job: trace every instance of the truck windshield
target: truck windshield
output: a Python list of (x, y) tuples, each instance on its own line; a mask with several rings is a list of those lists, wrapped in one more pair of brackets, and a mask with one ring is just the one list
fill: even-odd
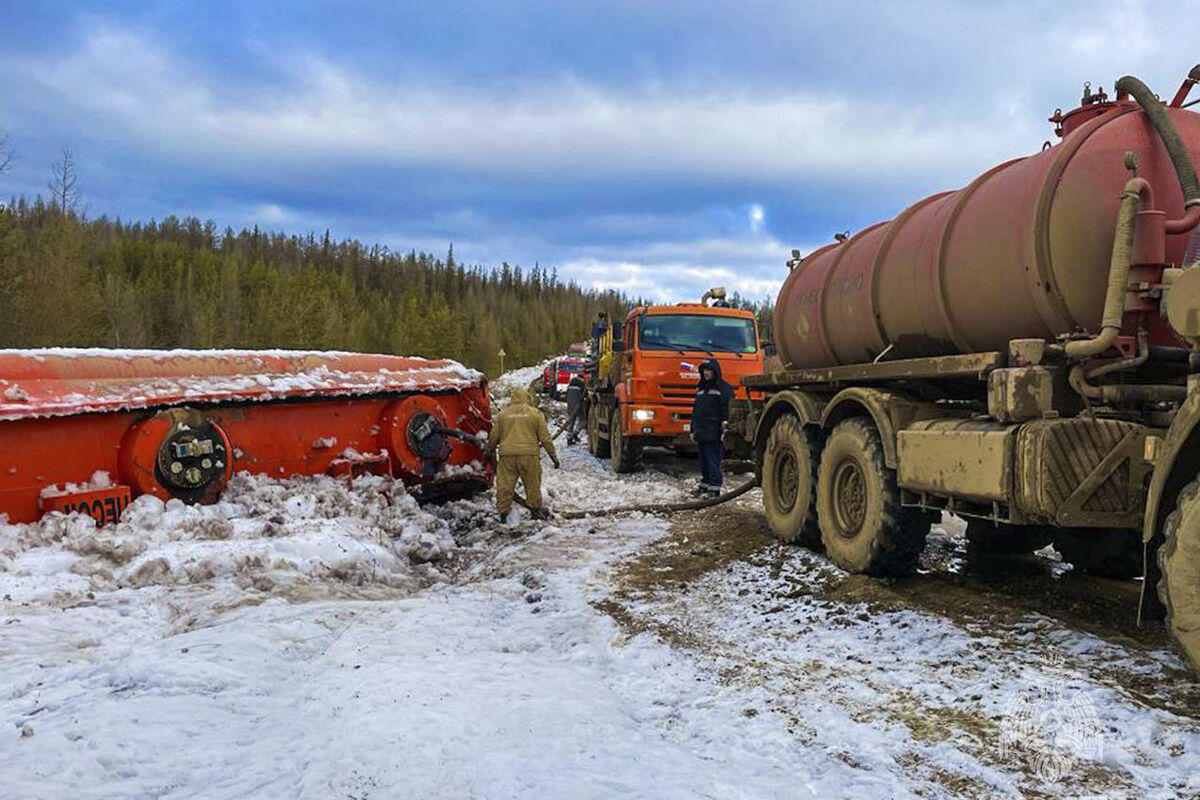
[(692, 350), (717, 352), (754, 353), (757, 348), (754, 321), (750, 319), (724, 316), (693, 314), (653, 314), (642, 317), (639, 323), (639, 347), (644, 350)]

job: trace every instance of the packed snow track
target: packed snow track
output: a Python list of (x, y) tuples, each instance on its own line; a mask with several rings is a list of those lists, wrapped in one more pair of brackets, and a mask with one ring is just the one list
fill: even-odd
[[(565, 522), (495, 521), (489, 495), (422, 508), (393, 480), (267, 479), (238, 476), (216, 506), (192, 507), (142, 496), (117, 524), (98, 531), (85, 519), (53, 515), (36, 524), (0, 526), (0, 792), (13, 797), (597, 798), (1008, 797), (1194, 797), (1200, 795), (1200, 691), (1163, 635), (1132, 628), (1127, 586), (1083, 582), (1051, 553), (982, 567), (969, 561), (956, 520), (935, 528), (919, 577), (888, 583), (846, 576), (817, 554), (772, 543), (757, 513), (757, 490), (728, 505), (671, 519), (642, 515)], [(564, 469), (544, 471), (550, 506), (579, 509), (686, 499), (691, 465), (666, 452), (650, 454), (645, 472), (620, 478), (578, 446), (562, 448)]]

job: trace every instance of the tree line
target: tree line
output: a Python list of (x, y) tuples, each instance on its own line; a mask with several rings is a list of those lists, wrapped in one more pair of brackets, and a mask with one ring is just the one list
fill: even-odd
[[(598, 310), (618, 320), (631, 307), (647, 301), (560, 281), (556, 269), (466, 266), (455, 260), (452, 245), (445, 259), (414, 251), (400, 253), (354, 240), (332, 241), (329, 234), (297, 236), (252, 229), (218, 231), (214, 223), (191, 218), (127, 223), (102, 217), (91, 221), (77, 209), (80, 195), (73, 153), (65, 145), (47, 183), (48, 198), (18, 198), (0, 208), (0, 307), (0, 348), (57, 346), (334, 349), (455, 359), (495, 377), (503, 364), (508, 368), (530, 365), (565, 351), (570, 342), (585, 339)], [(756, 309), (763, 324), (770, 325), (771, 305), (749, 301), (733, 293), (731, 305)], [(15, 154), (0, 130), (0, 175), (10, 167)]]
[(499, 350), (506, 350), (505, 368), (537, 363), (585, 337), (598, 310), (621, 315), (635, 302), (617, 292), (591, 290), (559, 279), (556, 269), (467, 266), (455, 260), (452, 247), (444, 259), (414, 251), (400, 253), (354, 240), (332, 241), (329, 234), (298, 236), (247, 229), (236, 231), (193, 218), (127, 223), (106, 218), (86, 220), (56, 198), (18, 199), (0, 208), (0, 314), (0, 347), (60, 346), (337, 349), (455, 359), (495, 376), (500, 370)]

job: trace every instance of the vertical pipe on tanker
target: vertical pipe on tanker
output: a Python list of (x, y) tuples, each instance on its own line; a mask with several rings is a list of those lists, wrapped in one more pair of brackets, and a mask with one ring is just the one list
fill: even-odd
[(1133, 178), (1128, 181), (1121, 195), (1100, 334), (1092, 339), (1068, 342), (1063, 350), (1068, 358), (1088, 358), (1101, 354), (1114, 344), (1121, 328), (1133, 243), (1135, 219), (1145, 200), (1148, 207), (1153, 208), (1153, 197), (1150, 185), (1144, 178)]

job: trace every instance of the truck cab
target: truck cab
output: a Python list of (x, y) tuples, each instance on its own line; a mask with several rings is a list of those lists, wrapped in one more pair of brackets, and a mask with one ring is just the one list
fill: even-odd
[(550, 390), (551, 395), (555, 400), (563, 397), (573, 376), (582, 372), (586, 363), (585, 359), (571, 356), (565, 356), (552, 363), (554, 378)]
[[(615, 471), (628, 472), (637, 468), (643, 446), (690, 446), (691, 409), (699, 378), (699, 363), (712, 358), (720, 364), (724, 378), (734, 389), (736, 398), (749, 399), (751, 390), (739, 385), (742, 377), (762, 372), (763, 355), (753, 311), (728, 307), (723, 301), (724, 291), (718, 288), (706, 293), (701, 302), (634, 307), (617, 330), (608, 330), (600, 343), (600, 355), (589, 374), (588, 433), (589, 451), (600, 457), (611, 457)], [(707, 303), (709, 297), (717, 298), (714, 304)]]

